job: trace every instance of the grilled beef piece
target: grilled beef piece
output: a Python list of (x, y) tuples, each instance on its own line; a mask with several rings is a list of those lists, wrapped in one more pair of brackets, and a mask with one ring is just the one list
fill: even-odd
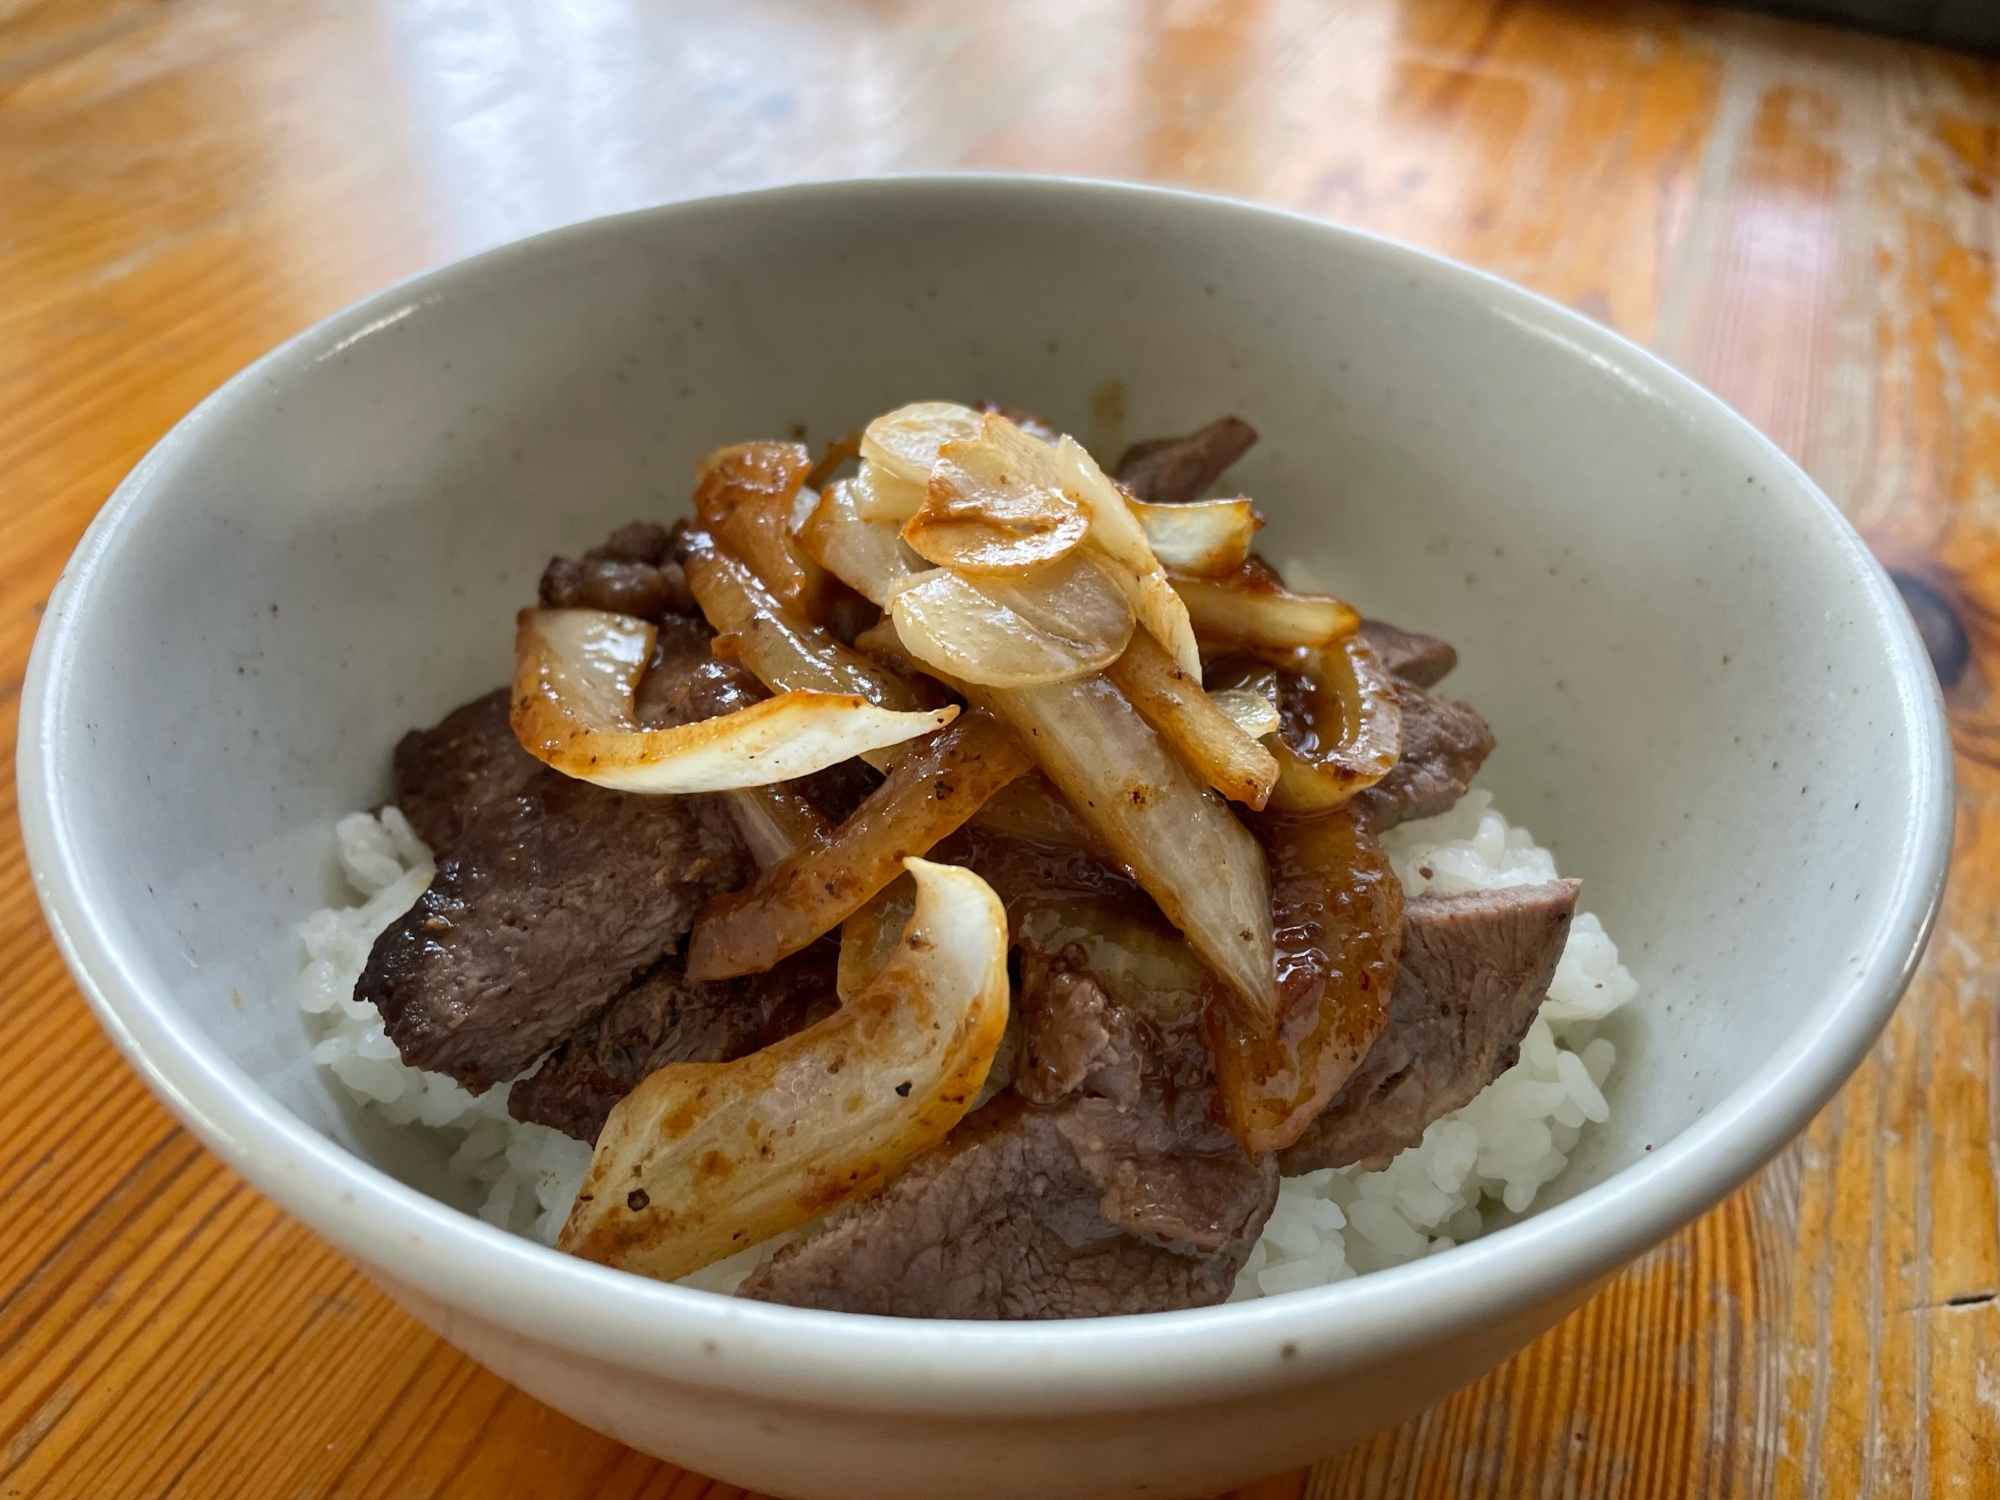
[(1024, 1031), (1012, 1096), (1003, 1094), (822, 1235), (784, 1250), (746, 1283), (743, 1294), (807, 1306), (914, 1316), (1029, 1318), (1090, 1316), (1206, 1305), (1226, 1298), (1276, 1199), (1276, 1160), (1251, 1161), (1212, 1116), (1213, 1068), (1192, 1014), (1170, 1024), (1117, 1001), (1088, 969), (1082, 944), (1070, 943), (1053, 956), (1024, 951), (1019, 999)]
[(1457, 663), (1456, 651), (1448, 642), (1433, 636), (1406, 631), (1382, 621), (1363, 620), (1360, 633), (1384, 668), (1392, 674), (1423, 688), (1433, 687), (1454, 669)]
[[(1100, 1316), (1210, 1305), (1226, 1298), (1276, 1199), (1276, 1167), (1272, 1161), (1250, 1170), (1249, 1188), (1234, 1179), (1219, 1187), (1172, 1156), (1150, 1155), (1144, 1129), (1127, 1121), (1105, 1100), (1085, 1100), (1043, 1110), (1004, 1092), (822, 1234), (785, 1248), (751, 1275), (739, 1294), (762, 1300), (832, 1310), (916, 1317), (1014, 1319)], [(1202, 1236), (1161, 1241), (1142, 1232), (1155, 1223)]]
[(651, 1073), (672, 1062), (728, 1062), (784, 1038), (830, 1014), (837, 1008), (835, 989), (836, 946), (823, 942), (789, 958), (766, 973), (716, 982), (690, 981), (679, 956), (668, 957), (562, 1043), (532, 1076), (514, 1085), (507, 1106), (515, 1119), (548, 1125), (587, 1143), (594, 1143), (614, 1105)]
[(671, 540), (668, 530), (654, 523), (634, 522), (618, 530), (604, 545), (590, 550), (580, 559), (553, 557), (542, 576), (539, 591), (541, 605), (552, 608), (590, 608), (625, 614), (656, 622), (676, 614), (692, 614), (696, 606), (678, 562), (669, 556)]
[(503, 687), (458, 708), (431, 729), (410, 731), (398, 744), (394, 754), (395, 802), (433, 853), (441, 857), (455, 845), (467, 824), (481, 809), (515, 794), (541, 767), (520, 745), (509, 724), (509, 691)]
[(1249, 424), (1234, 416), (1225, 416), (1186, 436), (1146, 440), (1130, 446), (1118, 460), (1115, 478), (1141, 500), (1152, 503), (1181, 503), (1201, 498), (1220, 475), (1257, 441), (1257, 433)]
[(752, 865), (724, 809), (708, 797), (649, 797), (614, 792), (541, 768), (517, 793), (488, 805), (471, 820), (418, 903), (378, 938), (356, 989), (357, 998), (375, 1002), (406, 1063), (450, 1075), (475, 1093), (520, 1072), (676, 947), (703, 901), (748, 879)]
[(1382, 781), (1360, 793), (1354, 801), (1369, 815), (1378, 830), (1446, 811), (1463, 795), (1496, 742), (1481, 715), (1467, 705), (1437, 695), (1411, 681), (1398, 678), (1395, 685), (1402, 714), (1401, 754), (1397, 764)]
[(1385, 1031), (1322, 1114), (1282, 1157), (1286, 1174), (1361, 1162), (1375, 1170), (1400, 1151), (1419, 1142), (1428, 1124), (1465, 1104), (1517, 1060), (1519, 1048), (1541, 1005), (1564, 947), (1580, 887), (1576, 880), (1532, 886), (1413, 898), (1406, 904), (1402, 962)]

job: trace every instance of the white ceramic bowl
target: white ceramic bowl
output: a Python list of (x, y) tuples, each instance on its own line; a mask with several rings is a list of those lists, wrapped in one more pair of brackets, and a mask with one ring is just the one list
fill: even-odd
[[(1727, 1194), (1800, 1129), (1859, 1061), (1904, 988), (1939, 897), (1952, 825), (1949, 745), (1932, 674), (1898, 598), (1850, 528), (1796, 467), (1720, 403), (1627, 342), (1515, 287), (1391, 243), (1279, 213), (1172, 192), (1063, 181), (960, 177), (831, 184), (670, 206), (561, 230), (417, 277), (316, 326), (245, 371), (181, 424), (129, 477), (88, 532), (48, 607), (27, 683), (19, 758), (22, 821), (49, 922), (105, 1027), (159, 1095), (212, 1148), (462, 1349), (543, 1400), (630, 1444), (740, 1484), (798, 1497), (1190, 1495), (1310, 1460), (1438, 1400), (1544, 1331), (1614, 1270)], [(1123, 380), (1131, 434), (1182, 430), (1226, 411), (1249, 416), (1265, 438), (1233, 475), (1272, 517), (1266, 540), (1370, 611), (1456, 641), (1464, 662), (1451, 687), (1492, 720), (1501, 746), (1483, 779), (1584, 884), (1643, 988), (1618, 1023), (1614, 1107), (1539, 1213), (1443, 1256), (1316, 1291), (1200, 1311), (1079, 1323), (1002, 1326), (863, 1318), (738, 1302), (624, 1276), (507, 1236), (417, 1190), (443, 1181), (436, 1158), (341, 1108), (313, 1067), (291, 996), (298, 919), (333, 898), (330, 820), (382, 797), (396, 736), (508, 676), (512, 617), (550, 552), (580, 548), (631, 516), (680, 513), (695, 457), (715, 444), (806, 428), (819, 439), (911, 397), (992, 395), (1107, 442), (1107, 380)]]

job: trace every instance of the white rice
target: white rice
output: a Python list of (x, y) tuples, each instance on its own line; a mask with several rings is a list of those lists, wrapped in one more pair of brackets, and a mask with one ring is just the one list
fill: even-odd
[[(1378, 1172), (1327, 1169), (1283, 1180), (1277, 1206), (1238, 1280), (1231, 1300), (1302, 1290), (1435, 1253), (1479, 1235), (1492, 1212), (1522, 1213), (1562, 1170), (1586, 1126), (1609, 1118), (1603, 1086), (1616, 1060), (1612, 1043), (1595, 1034), (1598, 1021), (1634, 996), (1637, 986), (1595, 916), (1578, 913), (1546, 1000), (1522, 1047), (1519, 1062), (1463, 1108), (1431, 1124), (1422, 1141)], [(430, 854), (394, 807), (344, 817), (335, 827), (340, 864), (362, 903), (317, 911), (300, 928), (305, 954), (296, 997), (315, 1038), (314, 1058), (358, 1104), (401, 1126), (438, 1132), (452, 1148), (448, 1168), (469, 1190), (486, 1222), (553, 1245), (589, 1163), (590, 1147), (551, 1129), (507, 1116), (505, 1084), (475, 1098), (448, 1078), (402, 1064), (375, 1008), (352, 995), (376, 936), (414, 903), (433, 875)], [(1383, 840), (1405, 890), (1450, 893), (1546, 882), (1558, 874), (1552, 856), (1492, 808), (1491, 793), (1476, 789), (1441, 817), (1400, 825)], [(808, 1231), (800, 1229), (687, 1277), (685, 1284), (728, 1294), (778, 1244)]]

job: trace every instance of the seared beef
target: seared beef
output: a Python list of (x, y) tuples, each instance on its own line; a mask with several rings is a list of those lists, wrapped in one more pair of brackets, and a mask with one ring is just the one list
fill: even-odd
[(516, 794), (491, 803), (472, 819), (417, 904), (378, 938), (355, 995), (378, 1005), (406, 1063), (449, 1074), (474, 1092), (516, 1075), (679, 944), (703, 900), (740, 885), (751, 875), (751, 864), (724, 809), (707, 797), (652, 797), (610, 791), (542, 768)]
[(1361, 1162), (1373, 1169), (1421, 1139), (1426, 1125), (1467, 1102), (1516, 1061), (1520, 1044), (1541, 1005), (1565, 945), (1579, 890), (1576, 880), (1453, 895), (1420, 894), (1406, 904), (1402, 964), (1393, 995), (1388, 1026), (1342, 1089), (1299, 1141), (1282, 1154), (1287, 1174)]
[(1207, 1305), (1225, 1298), (1276, 1200), (1276, 1159), (1252, 1163), (1212, 1115), (1212, 1066), (1191, 1017), (1171, 1026), (1116, 1002), (1086, 968), (1083, 946), (1071, 943), (1053, 956), (1024, 951), (1020, 1000), (1024, 1037), (1012, 1095), (1003, 1095), (820, 1236), (783, 1251), (745, 1284), (745, 1295), (815, 1307), (916, 1316), (1010, 1318), (1091, 1316)]
[(542, 577), (539, 592), (541, 605), (552, 608), (590, 608), (631, 615), (658, 622), (673, 614), (691, 614), (696, 606), (678, 562), (669, 557), (671, 541), (669, 531), (654, 523), (634, 522), (618, 530), (603, 546), (589, 550), (581, 559), (553, 557)]
[(1447, 642), (1436, 637), (1404, 630), (1382, 621), (1363, 620), (1359, 632), (1388, 672), (1424, 688), (1432, 687), (1455, 668), (1457, 661), (1455, 649)]
[[(1249, 1169), (1249, 1189), (1232, 1180), (1221, 1190), (1178, 1162), (1148, 1157), (1139, 1131), (1126, 1131), (1105, 1101), (1084, 1101), (1042, 1110), (1004, 1093), (821, 1234), (783, 1249), (743, 1283), (743, 1296), (807, 1307), (898, 1316), (996, 1319), (1084, 1317), (1178, 1309), (1223, 1301), (1276, 1200), (1276, 1163)], [(1106, 1216), (1107, 1207), (1140, 1227), (1156, 1223), (1195, 1230), (1203, 1240), (1156, 1241)]]
[(1220, 475), (1257, 441), (1257, 433), (1249, 424), (1234, 416), (1225, 416), (1186, 436), (1146, 440), (1130, 446), (1117, 462), (1116, 479), (1143, 501), (1154, 503), (1181, 503), (1201, 498)]
[[(1053, 1103), (1082, 1090), (1127, 1105), (1137, 1102), (1142, 1086), (1145, 1059), (1132, 1015), (1112, 1002), (1079, 959), (1070, 960), (1050, 968), (1038, 979), (1026, 978), (1016, 999), (1023, 1033), (1015, 1062), (1014, 1088), (1033, 1103)], [(1025, 962), (1031, 971), (1037, 960), (1030, 954)]]
[(561, 1044), (533, 1076), (516, 1084), (509, 1094), (508, 1110), (516, 1119), (548, 1125), (588, 1143), (595, 1142), (613, 1106), (651, 1073), (672, 1062), (727, 1062), (784, 1038), (834, 1012), (836, 947), (820, 943), (782, 962), (767, 973), (716, 982), (689, 980), (680, 957), (671, 955)]
[(1358, 795), (1356, 802), (1370, 815), (1378, 831), (1404, 821), (1437, 815), (1449, 808), (1463, 795), (1496, 742), (1481, 715), (1468, 706), (1435, 694), (1411, 681), (1398, 679), (1395, 686), (1402, 715), (1401, 758), (1381, 782)]
[(395, 802), (433, 853), (441, 858), (456, 844), (468, 821), (486, 806), (515, 794), (541, 767), (520, 745), (509, 724), (509, 691), (503, 687), (458, 708), (431, 729), (411, 731), (403, 737), (394, 751)]

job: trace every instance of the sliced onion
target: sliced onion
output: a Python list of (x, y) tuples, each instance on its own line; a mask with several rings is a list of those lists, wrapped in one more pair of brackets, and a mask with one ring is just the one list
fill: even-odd
[(1054, 455), (1045, 445), (1024, 435), (1003, 417), (988, 413), (984, 421), (995, 437), (947, 443), (939, 452), (923, 507), (904, 527), (903, 538), (917, 553), (935, 564), (970, 573), (1011, 573), (1055, 562), (1081, 541), (1092, 523), (1087, 507), (1054, 484)]
[(1251, 738), (1260, 739), (1278, 729), (1281, 721), (1279, 712), (1269, 697), (1264, 694), (1244, 688), (1214, 690), (1209, 693), (1210, 700), (1226, 714)]
[(1403, 889), (1368, 826), (1350, 809), (1303, 821), (1260, 818), (1257, 825), (1270, 862), (1279, 947), (1280, 1010), (1276, 1027), (1254, 1025), (1225, 1008), (1212, 1007), (1204, 1014), (1204, 1029), (1216, 1067), (1218, 1101), (1225, 1121), (1251, 1155), (1284, 1148), (1300, 1137), (1371, 1048), (1387, 1023), (1402, 939)]
[(1150, 546), (1144, 530), (1122, 490), (1111, 481), (1082, 446), (1066, 435), (1057, 446), (1058, 475), (1067, 492), (1078, 496), (1089, 508), (1093, 517), (1088, 541), (1110, 561), (1134, 608), (1139, 624), (1172, 655), (1179, 667), (1198, 684), (1203, 679), (1200, 654), (1187, 611)]
[(893, 712), (854, 694), (787, 692), (735, 712), (673, 728), (641, 729), (635, 719), (633, 695), (657, 635), (654, 627), (633, 617), (580, 610), (524, 610), (519, 617), (511, 722), (516, 736), (530, 753), (566, 775), (610, 788), (645, 793), (710, 792), (792, 779), (929, 733), (957, 716), (954, 706), (927, 712)]
[(696, 531), (683, 536), (684, 571), (688, 584), (709, 623), (719, 634), (736, 638), (732, 644), (743, 665), (775, 692), (804, 690), (858, 694), (882, 706), (908, 710), (923, 706), (910, 684), (824, 630), (785, 610), (747, 566), (716, 548), (706, 534)]
[(1232, 800), (1263, 809), (1279, 776), (1279, 763), (1257, 739), (1249, 735), (1205, 693), (1200, 683), (1181, 671), (1166, 651), (1146, 634), (1135, 634), (1123, 655), (1110, 668), (1108, 674), (1147, 721), (1166, 738), (1187, 765), (1210, 786)]
[(1280, 715), (1277, 729), (1266, 740), (1280, 772), (1268, 804), (1273, 810), (1297, 814), (1321, 813), (1339, 806), (1387, 775), (1398, 761), (1401, 738), (1401, 709), (1393, 678), (1381, 667), (1366, 639), (1357, 634), (1322, 650), (1303, 649), (1275, 657), (1280, 670), (1217, 663), (1225, 681), (1256, 680)]
[(855, 513), (865, 520), (879, 522), (893, 522), (899, 527), (911, 519), (923, 508), (927, 495), (927, 483), (912, 482), (882, 465), (864, 459), (856, 476), (849, 482)]
[(811, 619), (822, 619), (830, 601), (828, 576), (792, 535), (792, 512), (812, 463), (803, 444), (758, 442), (716, 449), (701, 462), (694, 502), (697, 515), (722, 547), (746, 564), (781, 605)]
[(1172, 582), (1205, 649), (1253, 648), (1278, 650), (1323, 646), (1353, 633), (1359, 627), (1359, 615), (1345, 603), (1329, 597), (1295, 594), (1283, 587), (1271, 570), (1253, 558), (1228, 579), (1175, 578)]
[(778, 784), (732, 790), (723, 794), (736, 827), (759, 870), (767, 869), (787, 856), (830, 837), (831, 827), (809, 800)]
[(968, 407), (948, 402), (917, 402), (875, 418), (864, 431), (860, 447), (861, 456), (888, 470), (891, 475), (919, 488), (926, 487), (940, 448), (946, 443), (979, 438), (982, 431), (982, 414)]
[(993, 792), (1027, 769), (1031, 761), (1007, 730), (985, 713), (968, 713), (946, 733), (925, 741), (890, 769), (885, 780), (831, 837), (774, 864), (746, 889), (716, 897), (698, 915), (690, 939), (686, 972), (695, 979), (716, 979), (764, 971), (842, 923), (897, 876), (905, 856), (925, 852), (971, 817)]
[(900, 523), (867, 518), (860, 509), (861, 490), (854, 479), (829, 484), (799, 531), (801, 543), (823, 567), (880, 608), (886, 608), (896, 592), (931, 569), (900, 537)]
[(1249, 1024), (1269, 1026), (1275, 1013), (1274, 940), (1268, 879), (1263, 852), (1221, 798), (1201, 785), (1112, 682), (1101, 675), (1012, 691), (967, 687), (968, 697), (1011, 726), (1066, 801), (1130, 872), (1232, 992)]
[(783, 1041), (727, 1064), (671, 1064), (651, 1074), (614, 1108), (598, 1140), (588, 1174), (557, 1243), (570, 1254), (668, 1281), (815, 1218), (880, 1184), (915, 1154), (942, 1139), (966, 1112), (992, 1065), (1008, 1016), (1007, 928), (997, 897), (973, 872), (912, 858), (904, 862), (914, 882), (914, 909), (892, 958), (843, 995), (838, 1013)]
[(1132, 636), (1134, 614), (1113, 577), (1087, 556), (1076, 555), (1017, 579), (964, 577), (945, 569), (901, 591), (891, 601), (890, 614), (903, 647), (922, 665), (951, 679), (996, 687), (1025, 687), (1088, 675), (1114, 662)]
[(1252, 539), (1265, 522), (1248, 499), (1236, 498), (1161, 505), (1130, 501), (1154, 555), (1168, 571), (1186, 576), (1218, 578), (1237, 572), (1249, 558)]

